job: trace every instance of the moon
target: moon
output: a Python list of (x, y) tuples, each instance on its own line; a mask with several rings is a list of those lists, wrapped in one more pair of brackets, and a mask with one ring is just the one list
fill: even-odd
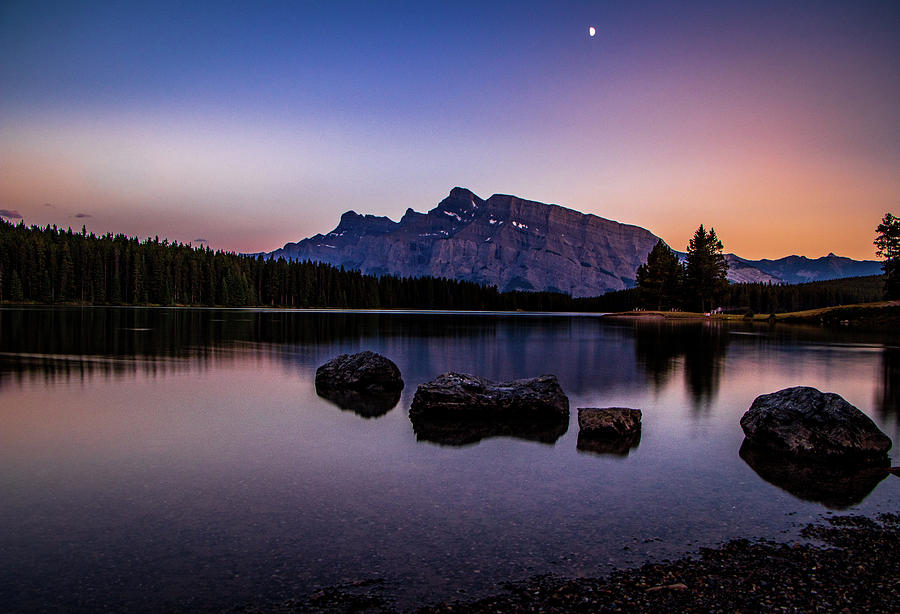
[(596, 33), (596, 30), (594, 26), (590, 26), (588, 29), (589, 35), (590, 37), (594, 37)]

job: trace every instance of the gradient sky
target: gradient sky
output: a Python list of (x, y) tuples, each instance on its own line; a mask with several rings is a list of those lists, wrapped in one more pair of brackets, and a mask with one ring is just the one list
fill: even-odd
[(835, 254), (873, 259), (874, 229), (886, 211), (900, 212), (900, 2), (495, 2), (190, 2), (58, 2), (3, 0), (0, 4), (0, 215), (32, 222), (189, 241), (207, 240), (215, 249), (265, 251), (334, 227), (345, 209), (399, 218), (407, 207), (429, 210), (457, 184), (483, 196), (506, 192), (646, 227), (681, 250), (698, 224), (715, 227), (727, 250), (751, 258)]

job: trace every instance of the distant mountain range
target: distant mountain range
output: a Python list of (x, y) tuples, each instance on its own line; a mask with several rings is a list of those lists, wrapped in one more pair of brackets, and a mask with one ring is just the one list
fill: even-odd
[[(496, 286), (502, 290), (560, 291), (576, 297), (589, 297), (634, 286), (635, 271), (659, 239), (648, 230), (558, 206), (497, 194), (484, 201), (469, 190), (457, 187), (427, 214), (408, 209), (399, 222), (380, 216), (344, 212), (335, 230), (292, 243), (265, 255), (269, 257), (323, 262), (376, 275), (445, 277)], [(751, 261), (728, 253), (729, 279), (735, 282), (793, 283), (881, 273), (879, 261), (856, 261), (831, 254), (815, 260), (795, 255), (776, 260)]]

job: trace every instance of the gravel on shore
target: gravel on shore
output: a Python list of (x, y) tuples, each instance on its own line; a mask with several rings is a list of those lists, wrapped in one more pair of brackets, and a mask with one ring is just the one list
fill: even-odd
[[(714, 549), (701, 549), (698, 555), (671, 562), (648, 563), (638, 568), (616, 571), (603, 578), (568, 578), (546, 575), (507, 584), (501, 593), (473, 601), (454, 601), (418, 608), (416, 614), (475, 614), (525, 612), (567, 613), (572, 612), (871, 612), (900, 613), (900, 514), (883, 514), (874, 519), (858, 516), (839, 516), (803, 528), (804, 543), (782, 543), (736, 539)], [(241, 608), (240, 612), (383, 613), (402, 611), (382, 596), (378, 586), (335, 587), (318, 592), (307, 598), (260, 608)]]

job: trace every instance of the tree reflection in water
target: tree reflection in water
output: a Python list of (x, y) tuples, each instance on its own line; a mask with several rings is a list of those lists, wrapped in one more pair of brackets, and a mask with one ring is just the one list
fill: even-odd
[(683, 364), (686, 387), (694, 403), (695, 412), (707, 409), (711, 406), (717, 396), (723, 372), (729, 337), (723, 325), (717, 322), (705, 321), (682, 322), (667, 320), (636, 322), (634, 328), (636, 358), (656, 390), (661, 390), (678, 368), (679, 363)]
[(882, 352), (881, 364), (882, 370), (882, 380), (876, 404), (880, 416), (885, 422), (893, 421), (896, 427), (900, 428), (900, 390), (900, 347), (885, 347)]

